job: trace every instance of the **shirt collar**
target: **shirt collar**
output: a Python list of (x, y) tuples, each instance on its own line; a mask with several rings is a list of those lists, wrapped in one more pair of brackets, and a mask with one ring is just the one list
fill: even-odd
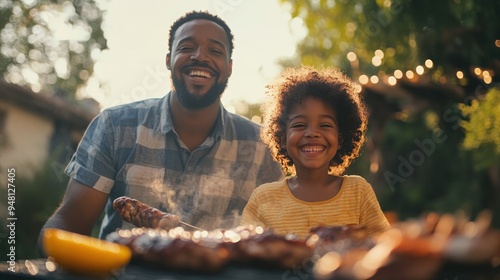
[[(160, 134), (166, 134), (172, 130), (173, 130), (173, 124), (169, 101), (172, 96), (172, 92), (168, 92), (162, 99), (158, 106), (159, 114), (156, 114), (157, 116), (155, 131), (156, 131)], [(226, 123), (227, 123), (229, 115), (225, 108), (221, 104), (218, 117), (213, 131), (212, 132), (211, 137), (217, 139), (222, 137)]]

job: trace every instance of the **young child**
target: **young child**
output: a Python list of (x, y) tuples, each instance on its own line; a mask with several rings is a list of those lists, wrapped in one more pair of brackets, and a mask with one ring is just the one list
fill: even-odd
[(308, 236), (311, 228), (318, 226), (329, 226), (358, 224), (365, 226), (369, 234), (379, 233), (389, 228), (389, 224), (381, 209), (371, 185), (361, 177), (341, 175), (358, 154), (364, 142), (367, 123), (367, 113), (364, 103), (360, 100), (358, 87), (337, 69), (329, 68), (318, 70), (307, 67), (286, 69), (274, 84), (267, 86), (271, 102), (266, 103), (266, 111), (260, 137), (271, 149), (274, 159), (278, 161), (288, 176), (283, 180), (261, 185), (254, 190), (243, 212), (242, 225), (258, 225), (273, 229), (277, 234), (287, 234), (292, 233), (303, 237)]

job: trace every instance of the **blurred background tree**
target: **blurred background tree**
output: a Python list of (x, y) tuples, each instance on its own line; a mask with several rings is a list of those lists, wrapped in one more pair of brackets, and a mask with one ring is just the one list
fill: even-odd
[[(283, 67), (301, 64), (315, 66), (336, 66), (364, 87), (362, 93), (369, 106), (370, 116), (368, 139), (363, 152), (347, 172), (362, 175), (373, 184), (385, 211), (395, 211), (401, 219), (417, 216), (427, 211), (450, 212), (462, 210), (472, 216), (485, 209), (494, 211), (495, 226), (500, 226), (500, 197), (499, 168), (495, 161), (484, 158), (481, 149), (491, 150), (492, 143), (498, 143), (500, 134), (477, 123), (498, 123), (498, 105), (493, 105), (493, 98), (482, 98), (487, 91), (498, 86), (500, 66), (500, 2), (492, 0), (480, 2), (469, 0), (441, 1), (363, 0), (356, 1), (337, 0), (279, 0), (289, 10), (294, 21), (302, 22), (308, 33), (298, 44), (296, 56), (280, 61)], [(476, 130), (463, 130), (461, 124), (474, 120), (478, 110), (461, 112), (462, 104), (468, 105), (478, 98), (482, 99), (480, 103), (489, 108), (488, 115), (467, 126)], [(487, 134), (492, 140), (471, 146), (469, 138)], [(488, 157), (498, 159), (498, 154), (490, 153)], [(498, 96), (498, 91), (490, 91), (491, 95)]]
[[(24, 86), (37, 93), (60, 97), (71, 103), (76, 102), (80, 91), (90, 85), (98, 88), (103, 86), (100, 81), (93, 77), (94, 65), (102, 51), (107, 48), (107, 42), (102, 29), (103, 11), (95, 1), (31, 0), (12, 1), (8, 0), (0, 2), (0, 78), (7, 82)], [(59, 143), (60, 147), (55, 147), (41, 170), (38, 170), (33, 178), (17, 177), (15, 184), (17, 188), (16, 214), (21, 218), (16, 224), (16, 247), (18, 259), (33, 258), (39, 257), (36, 243), (39, 231), (61, 200), (68, 180), (67, 176), (61, 174), (70, 157), (73, 150), (63, 143)], [(7, 242), (0, 241), (0, 252), (6, 252)], [(6, 255), (2, 253), (1, 260), (7, 259)], [(2, 206), (7, 201), (1, 201)]]
[(75, 100), (78, 92), (91, 82), (97, 87), (101, 86), (99, 81), (93, 77), (94, 65), (99, 56), (101, 51), (107, 48), (107, 42), (101, 26), (103, 19), (103, 12), (96, 1), (38, 0), (8, 1), (0, 1), (0, 77), (8, 82), (30, 87), (34, 92), (41, 92), (51, 95), (55, 94), (70, 100)]

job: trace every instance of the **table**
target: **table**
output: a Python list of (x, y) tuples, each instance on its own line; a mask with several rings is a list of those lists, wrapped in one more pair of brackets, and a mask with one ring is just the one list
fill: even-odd
[[(249, 279), (294, 279), (313, 280), (312, 276), (308, 273), (306, 278), (287, 278), (288, 276), (293, 277), (298, 274), (293, 271), (288, 271), (258, 268), (230, 266), (220, 272), (209, 274), (205, 273), (168, 271), (142, 265), (132, 264), (108, 277), (95, 277), (74, 275), (57, 268), (52, 268), (50, 262), (45, 259), (38, 259), (36, 260), (30, 260), (20, 261), (16, 263), (16, 273), (8, 272), (8, 266), (3, 263), (0, 266), (0, 279), (24, 280), (25, 279), (35, 279), (74, 280), (202, 280), (210, 280), (221, 279), (219, 280), (239, 279), (244, 280)], [(46, 267), (49, 262), (49, 268)], [(302, 272), (301, 275), (306, 275)]]
[[(0, 279), (25, 280), (203, 280), (248, 280), (252, 279), (267, 280), (315, 280), (311, 272), (312, 267), (303, 267), (293, 270), (283, 270), (238, 266), (230, 266), (220, 272), (211, 274), (191, 272), (182, 272), (168, 271), (136, 264), (132, 264), (108, 277), (93, 277), (74, 275), (52, 266), (53, 263), (44, 259), (38, 259), (34, 260), (26, 260), (16, 262), (16, 273), (8, 272), (8, 265), (4, 262), (0, 263)], [(482, 280), (495, 280), (500, 279), (500, 265), (494, 267), (486, 264), (478, 265), (469, 265), (445, 264), (432, 279), (435, 280), (463, 280), (467, 279)], [(395, 279), (400, 279), (396, 275)]]

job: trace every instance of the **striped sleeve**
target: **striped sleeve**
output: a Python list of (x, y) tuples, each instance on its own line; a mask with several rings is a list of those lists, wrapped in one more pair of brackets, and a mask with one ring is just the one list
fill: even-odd
[(265, 225), (259, 216), (259, 206), (258, 191), (254, 191), (250, 197), (247, 204), (244, 209), (242, 214), (241, 225), (256, 225), (265, 226)]
[(371, 185), (363, 179), (365, 185), (367, 186), (363, 189), (360, 207), (360, 224), (366, 225), (368, 230), (371, 235), (379, 233), (389, 229), (389, 224), (383, 212), (382, 211), (378, 201), (374, 192)]

